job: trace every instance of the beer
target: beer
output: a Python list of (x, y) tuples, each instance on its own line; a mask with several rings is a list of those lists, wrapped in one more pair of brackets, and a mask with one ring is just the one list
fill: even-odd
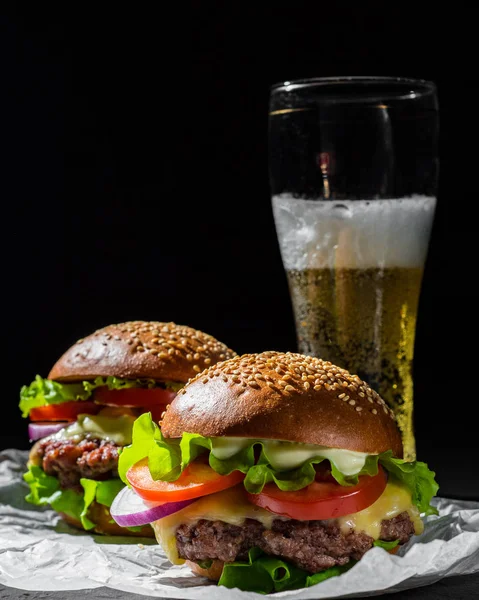
[(380, 394), (395, 412), (403, 435), (403, 443), (409, 455), (413, 454), (413, 400), (412, 367), (418, 298), (422, 275), (422, 268), (409, 268), (394, 267), (382, 269), (311, 269), (286, 271), (294, 309), (299, 351), (305, 354), (324, 357), (358, 375)]
[(273, 209), (282, 256), (287, 275), (295, 317), (299, 351), (326, 359), (357, 374), (380, 394), (396, 414), (403, 441), (405, 457), (409, 460), (416, 458), (413, 425), (413, 391), (412, 368), (417, 312), (423, 270), (435, 206), (435, 198), (422, 196), (401, 199), (344, 201), (300, 200), (284, 194), (273, 198)]

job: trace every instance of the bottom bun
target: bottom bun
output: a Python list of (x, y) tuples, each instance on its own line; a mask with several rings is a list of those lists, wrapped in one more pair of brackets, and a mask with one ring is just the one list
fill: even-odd
[(201, 568), (197, 563), (193, 562), (187, 560), (186, 563), (195, 575), (206, 577), (211, 580), (218, 581), (220, 578), (223, 570), (224, 562), (219, 560), (214, 560), (211, 566), (207, 569)]
[[(196, 563), (191, 561), (186, 560), (186, 564), (191, 570), (195, 575), (202, 576), (214, 581), (218, 581), (221, 577), (224, 565), (224, 562), (219, 560), (214, 560), (211, 565), (208, 569), (202, 568)], [(391, 554), (396, 554), (400, 548), (400, 544), (394, 548), (387, 551)]]
[[(93, 529), (88, 531), (96, 532), (100, 534), (118, 536), (145, 537), (154, 538), (154, 532), (150, 525), (143, 526), (140, 531), (135, 532), (120, 526), (114, 522), (107, 507), (94, 501), (89, 507), (88, 516), (96, 524)], [(82, 530), (86, 530), (80, 521), (64, 513), (60, 512), (60, 516), (70, 525)]]

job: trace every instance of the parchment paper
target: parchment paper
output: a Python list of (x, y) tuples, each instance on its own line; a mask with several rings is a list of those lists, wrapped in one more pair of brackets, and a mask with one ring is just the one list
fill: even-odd
[[(52, 510), (42, 510), (25, 502), (24, 497), (28, 489), (21, 476), (25, 469), (26, 452), (17, 450), (0, 451), (0, 583), (20, 589), (52, 591), (85, 589), (107, 586), (118, 590), (159, 597), (207, 600), (224, 600), (225, 596), (244, 600), (265, 598), (259, 594), (222, 588), (192, 575), (187, 567), (171, 566), (159, 546), (151, 540), (100, 536), (78, 531), (68, 526)], [(393, 592), (430, 584), (446, 576), (479, 572), (479, 502), (466, 502), (440, 498), (435, 501), (441, 515), (427, 518), (425, 533), (414, 538), (394, 556), (379, 548), (373, 548), (351, 569), (339, 577), (329, 579), (311, 588), (274, 594), (278, 596), (298, 599), (317, 599), (368, 596), (386, 592)]]

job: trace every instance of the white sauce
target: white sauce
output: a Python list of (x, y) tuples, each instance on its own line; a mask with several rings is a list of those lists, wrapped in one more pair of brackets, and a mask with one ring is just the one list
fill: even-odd
[(77, 421), (56, 433), (53, 437), (57, 439), (80, 439), (89, 434), (96, 438), (100, 439), (109, 440), (119, 445), (124, 446), (132, 443), (132, 427), (136, 417), (125, 414), (111, 417), (100, 415), (92, 415), (82, 414), (77, 417)]
[(277, 470), (287, 470), (297, 468), (310, 459), (317, 457), (323, 457), (335, 465), (344, 475), (349, 476), (357, 474), (364, 466), (368, 454), (354, 451), (332, 448), (311, 444), (305, 444), (285, 441), (269, 440), (255, 440), (247, 438), (225, 437), (212, 438), (212, 454), (221, 461), (230, 458), (255, 441), (261, 442), (273, 468)]

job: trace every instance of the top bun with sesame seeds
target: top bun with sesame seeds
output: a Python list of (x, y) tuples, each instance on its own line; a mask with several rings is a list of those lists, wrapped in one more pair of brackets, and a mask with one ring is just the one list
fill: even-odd
[(270, 352), (238, 356), (211, 367), (191, 380), (179, 393), (167, 409), (161, 424), (163, 435), (170, 438), (181, 437), (183, 433), (196, 433), (210, 437), (224, 436), (279, 440), (313, 444), (373, 454), (378, 454), (391, 449), (395, 457), (402, 457), (402, 441), (393, 413), (379, 395), (357, 376), (326, 361), (301, 354)]
[(187, 326), (153, 321), (132, 321), (107, 326), (78, 341), (63, 354), (50, 371), (48, 378), (60, 382), (73, 382), (111, 376), (123, 379), (151, 379), (159, 381), (186, 382), (209, 366), (233, 357), (237, 354), (210, 335)]

